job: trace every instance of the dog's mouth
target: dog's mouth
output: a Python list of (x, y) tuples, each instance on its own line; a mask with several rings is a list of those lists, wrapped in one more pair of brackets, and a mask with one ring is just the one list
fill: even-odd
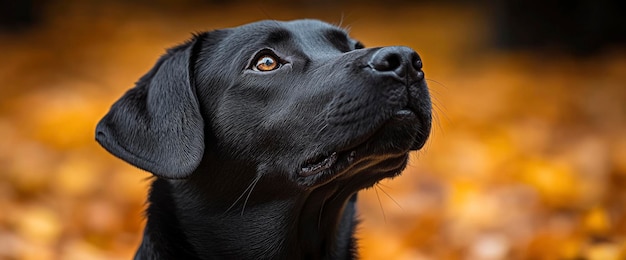
[(325, 156), (321, 155), (307, 161), (301, 169), (298, 176), (305, 177), (317, 175), (325, 171), (330, 170), (338, 164), (338, 161), (344, 161), (349, 164), (353, 163), (356, 156), (356, 149), (339, 152), (333, 152), (329, 155)]
[(320, 155), (311, 159), (307, 161), (301, 169), (299, 175), (305, 177), (314, 175), (326, 170), (330, 169), (337, 161), (338, 153), (334, 152), (327, 156)]
[[(334, 173), (340, 171), (344, 168), (348, 168), (357, 161), (356, 158), (358, 153), (362, 157), (367, 155), (364, 150), (369, 150), (367, 149), (363, 149), (370, 141), (376, 138), (378, 132), (389, 124), (392, 124), (400, 122), (414, 122), (418, 120), (416, 113), (412, 110), (408, 108), (404, 108), (395, 112), (387, 122), (370, 132), (352, 141), (351, 144), (335, 151), (318, 155), (305, 161), (299, 170), (298, 175), (301, 177), (308, 177), (318, 175), (325, 173)], [(425, 143), (427, 136), (423, 137), (417, 137), (413, 142), (422, 144), (417, 147), (413, 146), (410, 150), (417, 150)], [(403, 151), (403, 153), (407, 153), (408, 151)]]

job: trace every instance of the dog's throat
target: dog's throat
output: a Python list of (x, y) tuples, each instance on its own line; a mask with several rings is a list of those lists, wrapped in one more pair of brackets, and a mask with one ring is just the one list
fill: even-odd
[(332, 154), (326, 157), (323, 157), (312, 160), (301, 168), (299, 175), (304, 177), (309, 176), (311, 176), (319, 173), (332, 167), (336, 162), (338, 157), (337, 152), (333, 152)]

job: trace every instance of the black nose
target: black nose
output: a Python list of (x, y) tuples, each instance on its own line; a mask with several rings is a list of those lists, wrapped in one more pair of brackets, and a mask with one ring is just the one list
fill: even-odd
[(422, 61), (416, 52), (410, 48), (402, 46), (395, 46), (391, 47), (384, 47), (375, 52), (368, 63), (368, 65), (378, 73), (383, 74), (389, 74), (401, 80), (406, 80), (407, 75), (411, 79), (416, 80), (420, 80), (423, 78), (422, 67)]

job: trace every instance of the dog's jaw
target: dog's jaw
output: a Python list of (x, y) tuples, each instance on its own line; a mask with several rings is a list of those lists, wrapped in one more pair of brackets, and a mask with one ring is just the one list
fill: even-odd
[(337, 179), (368, 178), (367, 183), (360, 187), (354, 192), (371, 186), (382, 179), (397, 176), (406, 166), (409, 152), (422, 148), (429, 136), (430, 123), (429, 118), (425, 119), (418, 117), (416, 112), (407, 108), (403, 108), (394, 112), (378, 128), (373, 128), (368, 132), (354, 138), (345, 145), (341, 145), (327, 156), (316, 156), (314, 160), (310, 160), (295, 174), (297, 183), (305, 189), (314, 189), (332, 182)]

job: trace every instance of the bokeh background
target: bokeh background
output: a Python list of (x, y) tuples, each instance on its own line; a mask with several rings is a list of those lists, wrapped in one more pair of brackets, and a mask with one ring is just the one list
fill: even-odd
[(424, 68), (434, 100), (436, 118), (433, 134), (425, 149), (416, 153), (404, 174), (361, 193), (360, 208), (362, 223), (358, 230), (362, 259), (626, 259), (626, 33), (623, 6), (615, 1), (410, 1), (241, 1), (163, 0), (153, 1), (1, 0), (0, 13), (0, 259), (130, 259), (140, 240), (143, 223), (142, 212), (150, 176), (109, 155), (94, 142), (94, 126), (113, 102), (141, 76), (168, 47), (182, 42), (194, 32), (234, 26), (261, 19), (319, 18), (346, 27), (367, 46), (406, 45), (416, 49), (424, 60)]

